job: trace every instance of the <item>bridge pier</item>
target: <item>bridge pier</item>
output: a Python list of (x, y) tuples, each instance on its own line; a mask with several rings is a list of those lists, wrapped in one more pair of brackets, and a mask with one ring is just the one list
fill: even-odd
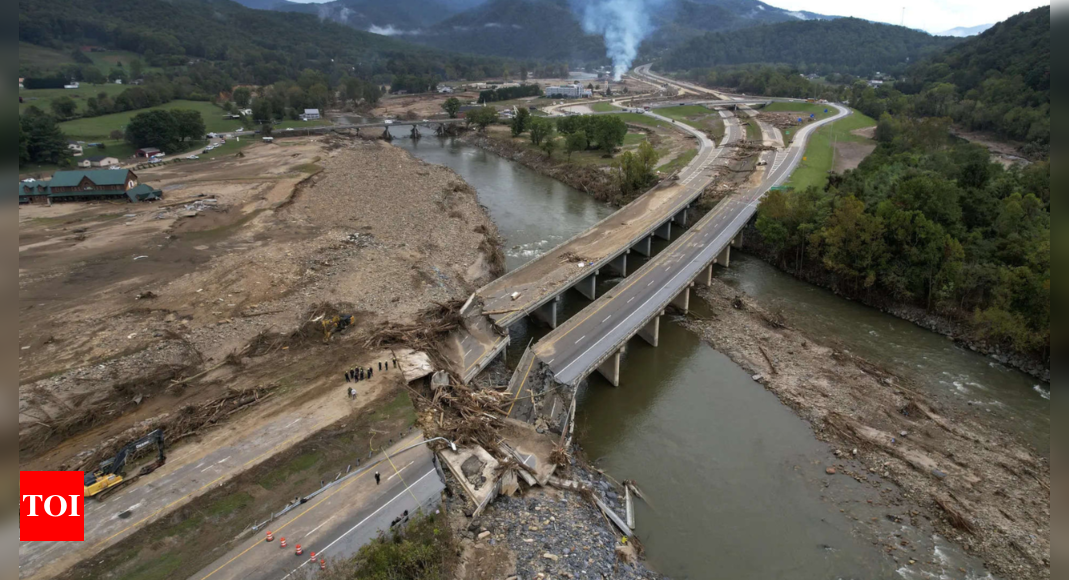
[(637, 332), (638, 336), (655, 348), (659, 346), (659, 324), (660, 318), (666, 313), (662, 312)]
[(626, 350), (626, 346), (624, 346), (599, 366), (597, 371), (615, 387), (620, 387), (620, 372), (622, 356)]
[(558, 322), (557, 317), (558, 309), (558, 305), (561, 300), (561, 296), (559, 295), (554, 298), (542, 306), (537, 308), (532, 312), (532, 316), (537, 320), (541, 321), (552, 329), (556, 329)]
[(596, 298), (596, 285), (598, 272), (594, 272), (589, 276), (578, 283), (574, 287), (578, 292), (589, 300), (594, 301)]
[(667, 241), (671, 240), (672, 221), (670, 220), (663, 224), (654, 231), (654, 235), (659, 238)]
[(652, 256), (652, 237), (646, 237), (630, 249), (643, 256), (648, 257)]
[(687, 314), (689, 310), (690, 289), (693, 284), (693, 282), (683, 289), (683, 291), (678, 296), (671, 301), (671, 305), (682, 312), (683, 314)]
[(731, 246), (725, 248), (722, 252), (717, 258), (716, 263), (725, 268), (730, 267), (730, 262)]
[(736, 237), (731, 241), (731, 246), (738, 249), (741, 249), (743, 244), (744, 238), (744, 234), (741, 230)]
[(685, 226), (687, 222), (688, 209), (684, 208), (681, 212), (677, 213), (673, 218), (673, 222), (681, 226)]
[(707, 287), (709, 287), (712, 285), (713, 273), (713, 264), (710, 264), (707, 268), (703, 269), (698, 278), (697, 279), (698, 282)]
[(612, 260), (607, 265), (607, 269), (623, 277), (627, 277), (627, 256), (630, 250), (625, 250), (624, 252)]

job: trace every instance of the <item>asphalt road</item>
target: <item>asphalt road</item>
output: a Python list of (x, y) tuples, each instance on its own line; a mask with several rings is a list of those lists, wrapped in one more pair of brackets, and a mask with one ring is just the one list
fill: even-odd
[[(365, 470), (340, 481), (320, 495), (269, 525), (262, 531), (240, 544), (220, 559), (191, 577), (198, 580), (279, 580), (291, 578), (303, 578), (305, 574), (319, 572), (319, 558), (330, 561), (349, 557), (404, 516), (405, 511), (414, 516), (421, 508), (425, 511), (437, 509), (444, 485), (434, 466), (432, 452), (424, 445), (393, 455), (396, 451), (423, 440), (422, 434), (418, 432), (388, 450), (389, 458), (381, 455)], [(266, 529), (273, 532), (275, 541), (265, 542)], [(376, 485), (373, 474), (377, 470), (382, 474), (381, 484)], [(297, 557), (295, 548), (300, 543), (305, 553)], [(312, 550), (317, 553), (317, 562), (313, 564), (310, 558)], [(285, 549), (279, 545), (284, 537), (289, 545)]]
[(832, 106), (839, 111), (836, 115), (806, 126), (798, 132), (792, 145), (785, 150), (762, 154), (769, 167), (760, 185), (736, 195), (720, 204), (668, 248), (658, 255), (612, 290), (546, 336), (532, 347), (535, 355), (549, 366), (559, 382), (575, 385), (615, 352), (642, 327), (660, 313), (709, 264), (725, 249), (753, 215), (761, 198), (768, 189), (784, 182), (801, 160), (809, 135), (820, 126), (840, 119), (851, 113), (844, 107)]

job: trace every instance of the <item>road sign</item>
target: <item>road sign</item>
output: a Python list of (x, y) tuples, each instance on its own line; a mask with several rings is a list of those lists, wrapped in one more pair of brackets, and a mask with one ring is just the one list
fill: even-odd
[(829, 111), (830, 110), (826, 109), (825, 108), (824, 113), (828, 113)]

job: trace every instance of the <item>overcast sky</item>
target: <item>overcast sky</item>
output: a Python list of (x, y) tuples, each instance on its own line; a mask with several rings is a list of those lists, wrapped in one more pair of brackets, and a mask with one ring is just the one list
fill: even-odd
[(771, 5), (791, 10), (804, 10), (827, 15), (852, 16), (880, 22), (899, 24), (902, 20), (902, 10), (905, 6), (905, 26), (933, 32), (940, 32), (957, 27), (969, 27), (985, 24), (994, 24), (1018, 13), (1028, 11), (1040, 6), (1050, 6), (1050, 1), (1032, 0), (812, 0), (762, 0)]

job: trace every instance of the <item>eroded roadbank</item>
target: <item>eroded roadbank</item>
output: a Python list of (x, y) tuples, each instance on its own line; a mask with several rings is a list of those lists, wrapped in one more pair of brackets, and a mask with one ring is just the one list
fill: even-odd
[[(817, 343), (777, 314), (769, 313), (716, 278), (711, 288), (698, 291), (715, 313), (709, 318), (690, 318), (683, 324), (759, 379), (761, 383), (811, 424), (817, 437), (837, 447), (836, 455), (827, 459), (827, 477), (848, 477), (877, 486), (891, 481), (897, 489), (894, 500), (886, 500), (884, 517), (919, 529), (928, 526), (969, 553), (981, 557), (993, 573), (1003, 578), (1050, 578), (1050, 462), (1019, 443), (1018, 439), (985, 423), (982, 414), (965, 415), (940, 409), (902, 379), (850, 354)], [(938, 549), (919, 550), (907, 540), (886, 543), (885, 549), (902, 567), (902, 575), (930, 573), (959, 573), (955, 570), (940, 570)]]

